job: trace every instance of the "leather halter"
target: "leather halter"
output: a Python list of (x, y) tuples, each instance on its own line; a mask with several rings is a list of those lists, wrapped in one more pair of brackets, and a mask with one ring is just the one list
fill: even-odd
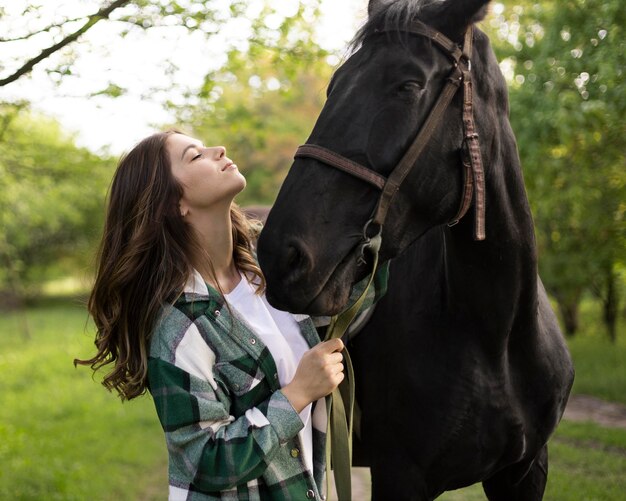
[[(367, 229), (370, 224), (377, 224), (379, 235), (382, 230), (389, 208), (402, 183), (413, 167), (441, 121), (448, 106), (461, 85), (463, 85), (463, 109), (462, 116), (464, 132), (463, 157), (464, 176), (465, 180), (462, 198), (457, 215), (447, 224), (454, 225), (466, 214), (474, 197), (475, 211), (475, 221), (474, 236), (475, 240), (485, 240), (485, 194), (483, 165), (474, 121), (472, 104), (473, 98), (471, 72), (471, 62), (473, 30), (471, 26), (466, 30), (463, 49), (439, 32), (415, 19), (404, 31), (426, 37), (433, 42), (452, 60), (453, 68), (429, 114), (412, 143), (390, 175), (386, 178), (373, 170), (328, 149), (317, 145), (307, 144), (300, 146), (294, 157), (309, 157), (341, 170), (370, 184), (382, 191), (372, 219), (364, 227), (364, 239), (368, 240)], [(397, 32), (397, 29), (383, 28), (375, 33)]]

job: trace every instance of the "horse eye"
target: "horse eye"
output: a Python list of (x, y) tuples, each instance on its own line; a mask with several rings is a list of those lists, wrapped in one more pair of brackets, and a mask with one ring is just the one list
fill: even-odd
[(423, 86), (419, 82), (415, 81), (407, 81), (402, 83), (399, 87), (399, 91), (402, 92), (418, 92), (423, 90)]

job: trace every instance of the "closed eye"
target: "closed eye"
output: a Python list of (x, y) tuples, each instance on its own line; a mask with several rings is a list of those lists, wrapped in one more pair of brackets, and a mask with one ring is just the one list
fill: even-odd
[(198, 154), (192, 157), (191, 161), (193, 161), (199, 159), (203, 157), (202, 153), (198, 153)]

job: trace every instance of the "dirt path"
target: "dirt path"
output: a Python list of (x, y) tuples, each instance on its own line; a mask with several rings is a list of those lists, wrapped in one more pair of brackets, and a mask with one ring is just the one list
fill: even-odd
[(596, 397), (585, 395), (572, 395), (569, 401), (564, 414), (564, 419), (572, 421), (590, 421), (602, 426), (626, 429), (626, 406), (624, 405), (605, 401)]

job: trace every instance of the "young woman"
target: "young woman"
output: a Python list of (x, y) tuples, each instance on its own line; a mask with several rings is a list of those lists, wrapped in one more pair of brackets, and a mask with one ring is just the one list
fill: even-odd
[(232, 200), (247, 183), (223, 147), (206, 147), (199, 141), (174, 130), (146, 137), (120, 161), (110, 191), (105, 229), (98, 260), (96, 280), (88, 305), (97, 327), (97, 353), (92, 359), (75, 361), (95, 369), (112, 364), (102, 384), (129, 400), (150, 390), (166, 437), (169, 459), (169, 500), (242, 499), (320, 499), (324, 470), (324, 435), (327, 415), (323, 399), (344, 379), (340, 339), (321, 343), (311, 319), (272, 309), (264, 297), (264, 278), (254, 258), (251, 242), (255, 232)]

